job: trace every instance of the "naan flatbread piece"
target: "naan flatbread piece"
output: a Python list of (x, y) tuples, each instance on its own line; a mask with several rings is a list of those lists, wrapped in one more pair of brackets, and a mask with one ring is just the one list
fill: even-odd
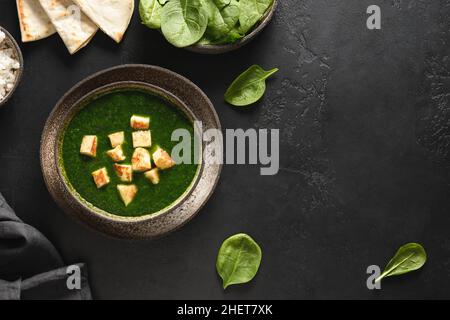
[(36, 41), (47, 37), (55, 33), (56, 31), (50, 20), (45, 12), (41, 6), (38, 0), (16, 0), (17, 9), (19, 18), (21, 33), (22, 42), (27, 42)]
[(117, 42), (120, 43), (130, 23), (134, 10), (134, 0), (73, 0), (90, 19), (100, 27), (100, 29)]
[(56, 30), (64, 42), (70, 54), (73, 54), (88, 44), (98, 30), (98, 26), (90, 20), (72, 0), (39, 0), (42, 7), (45, 11), (50, 19)]

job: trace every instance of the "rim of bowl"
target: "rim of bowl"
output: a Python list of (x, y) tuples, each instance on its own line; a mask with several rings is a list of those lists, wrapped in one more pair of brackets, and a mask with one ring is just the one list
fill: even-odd
[(9, 42), (8, 44), (9, 44), (14, 51), (17, 59), (18, 59), (20, 64), (13, 88), (8, 92), (4, 99), (0, 101), (0, 107), (1, 107), (6, 104), (8, 100), (12, 97), (18, 86), (22, 78), (24, 67), (24, 61), (22, 52), (16, 40), (15, 39), (4, 27), (0, 26), (0, 29), (6, 36), (5, 40)]
[(220, 54), (225, 53), (236, 50), (242, 47), (247, 44), (251, 41), (258, 35), (262, 32), (272, 19), (275, 13), (279, 0), (273, 0), (272, 7), (265, 14), (257, 26), (253, 31), (248, 34), (240, 40), (234, 43), (219, 45), (208, 45), (196, 44), (186, 47), (186, 49), (192, 52), (206, 54)]
[(188, 187), (175, 201), (158, 211), (137, 216), (123, 216), (111, 213), (91, 203), (82, 196), (71, 183), (66, 174), (62, 161), (61, 149), (65, 132), (72, 119), (90, 102), (103, 96), (116, 91), (131, 90), (142, 90), (163, 100), (171, 106), (183, 112), (190, 120), (194, 126), (197, 118), (185, 103), (178, 97), (166, 90), (156, 85), (138, 81), (118, 81), (97, 88), (78, 99), (71, 107), (70, 112), (63, 123), (58, 129), (54, 147), (57, 164), (57, 173), (62, 182), (74, 201), (83, 207), (83, 209), (96, 215), (104, 218), (123, 223), (145, 221), (150, 219), (154, 219), (168, 213), (180, 205), (190, 196), (197, 185), (203, 172), (204, 166), (203, 152), (202, 151), (204, 147), (202, 142), (201, 161), (195, 175)]

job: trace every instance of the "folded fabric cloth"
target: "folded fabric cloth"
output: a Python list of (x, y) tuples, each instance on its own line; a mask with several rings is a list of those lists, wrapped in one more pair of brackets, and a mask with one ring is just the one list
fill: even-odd
[(71, 289), (67, 284), (67, 279), (71, 275), (64, 266), (61, 256), (47, 238), (34, 228), (24, 223), (19, 219), (0, 193), (0, 300), (37, 299), (66, 299), (87, 300), (92, 299), (87, 274), (87, 270), (84, 264), (75, 265), (80, 269), (80, 288)]

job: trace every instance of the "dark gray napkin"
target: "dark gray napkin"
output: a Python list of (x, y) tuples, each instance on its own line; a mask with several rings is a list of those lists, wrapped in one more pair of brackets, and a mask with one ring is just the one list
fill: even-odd
[(37, 299), (67, 299), (84, 300), (91, 299), (91, 294), (88, 282), (86, 265), (82, 264), (77, 265), (81, 272), (81, 289), (70, 290), (66, 284), (68, 276), (61, 257), (52, 244), (36, 229), (22, 222), (8, 205), (0, 193), (0, 300)]

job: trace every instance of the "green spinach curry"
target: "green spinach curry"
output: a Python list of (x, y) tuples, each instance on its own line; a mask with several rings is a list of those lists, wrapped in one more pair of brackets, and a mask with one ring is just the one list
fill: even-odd
[[(194, 131), (192, 122), (182, 111), (161, 99), (146, 92), (130, 89), (131, 90), (115, 91), (101, 96), (89, 102), (73, 117), (65, 130), (60, 151), (63, 172), (71, 187), (86, 201), (92, 205), (111, 214), (128, 217), (135, 217), (155, 213), (169, 206), (175, 202), (190, 188), (199, 169), (199, 164), (178, 164), (167, 170), (160, 170), (160, 184), (153, 185), (142, 173), (134, 173), (132, 184), (138, 188), (138, 193), (133, 202), (125, 206), (118, 193), (117, 186), (124, 184), (119, 178), (114, 170), (114, 163), (106, 152), (112, 149), (108, 135), (122, 130), (125, 134), (125, 140), (122, 146), (126, 159), (122, 164), (129, 164), (134, 151), (132, 137), (133, 130), (130, 125), (130, 117), (134, 115), (148, 115), (151, 119), (150, 125), (152, 144), (151, 151), (154, 146), (160, 146), (170, 153), (172, 149), (178, 142), (171, 141), (171, 134), (176, 129), (183, 128), (188, 130), (191, 134), (192, 155), (194, 151)], [(80, 145), (85, 135), (94, 135), (98, 137), (96, 158), (93, 158), (80, 154)], [(92, 178), (92, 172), (106, 167), (111, 182), (98, 189)]]

